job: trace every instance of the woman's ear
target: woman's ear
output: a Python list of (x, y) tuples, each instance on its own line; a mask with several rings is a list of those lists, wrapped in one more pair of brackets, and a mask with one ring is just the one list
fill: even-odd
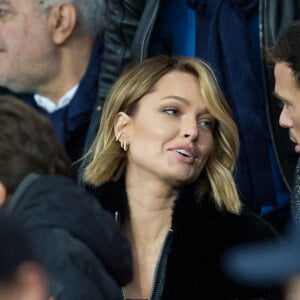
[(3, 183), (1, 181), (0, 184), (0, 207), (4, 205), (3, 204), (6, 202), (7, 196), (7, 190)]
[(128, 127), (130, 123), (131, 118), (125, 113), (123, 112), (119, 112), (116, 116), (114, 122), (114, 130), (116, 138), (122, 134), (120, 133), (123, 133), (127, 135)]

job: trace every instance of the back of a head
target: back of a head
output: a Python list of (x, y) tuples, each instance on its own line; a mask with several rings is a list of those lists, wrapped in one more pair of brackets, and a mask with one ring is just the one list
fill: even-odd
[(48, 119), (32, 108), (18, 99), (7, 95), (0, 95), (0, 126), (1, 130), (0, 135), (0, 180), (6, 187), (9, 192), (13, 192), (15, 188), (26, 175), (33, 172), (43, 174), (54, 174), (72, 177), (71, 163), (65, 151), (57, 138), (53, 127)]
[(268, 50), (268, 55), (270, 59), (276, 62), (281, 62), (286, 63), (292, 70), (297, 84), (300, 88), (300, 50), (299, 52), (300, 44), (300, 20), (297, 20), (289, 25), (282, 33), (279, 37), (275, 45)]

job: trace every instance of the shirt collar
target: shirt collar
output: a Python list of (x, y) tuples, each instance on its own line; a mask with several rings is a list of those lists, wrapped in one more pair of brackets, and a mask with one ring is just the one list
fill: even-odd
[(52, 101), (52, 100), (48, 98), (38, 94), (34, 94), (34, 99), (37, 105), (45, 110), (49, 113), (52, 113), (66, 106), (70, 103), (78, 89), (79, 85), (80, 84), (76, 84), (76, 85), (66, 92), (64, 96), (60, 98), (57, 104)]

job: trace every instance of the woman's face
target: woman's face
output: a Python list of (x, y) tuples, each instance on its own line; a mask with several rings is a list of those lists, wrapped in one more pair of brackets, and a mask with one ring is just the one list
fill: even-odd
[(176, 71), (172, 71), (161, 78), (157, 83), (152, 92), (144, 96), (139, 102), (138, 107), (134, 115), (129, 118), (128, 126), (125, 128), (126, 138), (129, 143), (127, 173), (127, 175), (134, 175), (147, 180), (153, 178), (160, 180), (172, 185), (181, 186), (192, 182), (197, 179), (213, 149), (213, 130), (215, 125), (215, 121), (208, 111), (204, 103), (200, 90), (198, 79), (190, 74)]

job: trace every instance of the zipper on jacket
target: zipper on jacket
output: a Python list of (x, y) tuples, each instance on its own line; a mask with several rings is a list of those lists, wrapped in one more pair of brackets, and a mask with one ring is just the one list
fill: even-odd
[(126, 300), (125, 291), (124, 293), (124, 288), (123, 287), (121, 288), (122, 300)]
[[(167, 256), (166, 254), (171, 238), (173, 230), (174, 229), (169, 229), (164, 240), (163, 244), (158, 257), (156, 261), (156, 265), (153, 278), (152, 285), (150, 292), (150, 296), (149, 296), (148, 300), (157, 300), (154, 297), (158, 287), (161, 287), (161, 283), (162, 285), (163, 283), (160, 277), (166, 274), (162, 274), (162, 272), (164, 272), (167, 260)], [(126, 297), (123, 286), (121, 290), (122, 296), (122, 300), (126, 300)]]
[(164, 283), (164, 280), (161, 280), (161, 276), (165, 276), (165, 270), (167, 259), (167, 250), (169, 249), (169, 245), (171, 238), (173, 230), (174, 229), (169, 229), (166, 236), (164, 241), (159, 255), (156, 262), (155, 272), (154, 273), (152, 285), (149, 298), (148, 300), (155, 300), (155, 292), (157, 292), (158, 288), (162, 289), (161, 288)]

